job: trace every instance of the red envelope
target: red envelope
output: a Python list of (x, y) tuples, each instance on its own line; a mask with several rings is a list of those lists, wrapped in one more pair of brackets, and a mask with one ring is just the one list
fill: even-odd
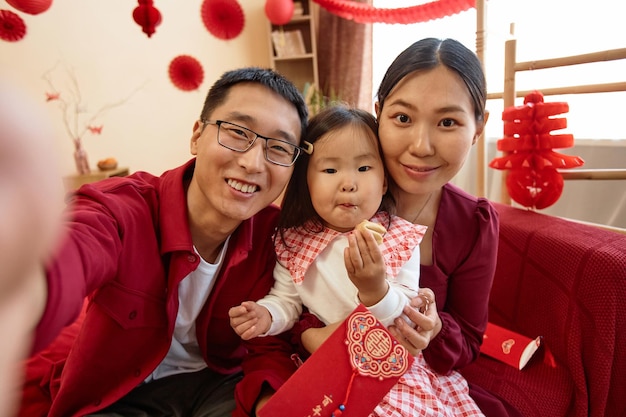
[(363, 305), (359, 305), (343, 323), (270, 399), (257, 415), (261, 417), (332, 417), (364, 417), (368, 416), (402, 375), (410, 368), (414, 358)]
[(523, 369), (541, 345), (541, 336), (533, 339), (491, 323), (488, 323), (483, 339), (483, 343), (481, 347), (481, 353), (491, 357), (519, 369)]

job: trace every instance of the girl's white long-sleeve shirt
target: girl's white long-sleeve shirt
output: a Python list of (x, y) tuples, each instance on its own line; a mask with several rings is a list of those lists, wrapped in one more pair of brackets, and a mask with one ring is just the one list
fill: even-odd
[[(272, 317), (272, 324), (266, 335), (275, 335), (290, 329), (299, 318), (304, 305), (324, 323), (329, 324), (343, 320), (359, 303), (357, 287), (349, 279), (344, 261), (344, 250), (348, 245), (348, 234), (326, 229), (321, 233), (308, 233), (301, 230), (289, 230), (285, 237), (288, 244), (277, 244), (276, 248), (278, 260), (274, 270), (275, 283), (270, 293), (258, 302), (269, 310)], [(419, 275), (420, 267), (419, 244), (426, 230), (425, 226), (415, 225), (403, 219), (393, 216), (388, 224), (388, 213), (378, 213), (372, 220), (389, 228), (380, 247), (387, 267), (387, 281), (390, 287), (383, 299), (376, 304), (368, 307), (371, 313), (386, 326), (390, 325), (394, 319), (402, 315), (403, 308), (417, 293), (419, 286)]]

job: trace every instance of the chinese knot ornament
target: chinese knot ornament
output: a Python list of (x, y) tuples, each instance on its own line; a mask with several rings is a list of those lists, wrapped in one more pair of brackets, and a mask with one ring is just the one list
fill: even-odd
[(551, 117), (569, 112), (569, 105), (564, 102), (545, 103), (541, 93), (536, 91), (525, 96), (523, 106), (510, 107), (504, 110), (502, 116), (504, 123), (504, 138), (497, 141), (497, 150), (504, 152), (504, 156), (495, 158), (488, 164), (492, 168), (509, 171), (506, 180), (506, 187), (512, 199), (523, 206), (536, 209), (543, 209), (555, 203), (561, 195), (563, 188), (563, 179), (557, 169), (571, 168), (583, 165), (584, 161), (580, 157), (562, 154), (552, 150), (572, 147), (574, 142), (573, 134), (551, 134), (552, 131), (567, 127), (567, 119)]

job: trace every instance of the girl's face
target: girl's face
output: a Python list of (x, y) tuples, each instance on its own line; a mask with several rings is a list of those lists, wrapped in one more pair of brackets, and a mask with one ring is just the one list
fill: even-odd
[(443, 66), (439, 66), (428, 71), (411, 73), (399, 82), (386, 99), (382, 111), (376, 106), (379, 124), (379, 135), (389, 175), (393, 178), (398, 187), (397, 193), (417, 194), (429, 194), (439, 189), (456, 175), (462, 167), (471, 147), (476, 141), (483, 129), (484, 123), (477, 124), (473, 103), (467, 88), (461, 78), (454, 72)]
[(337, 130), (331, 131), (319, 138), (314, 144), (314, 149), (309, 162), (307, 173), (307, 179), (313, 207), (323, 220), (325, 226), (341, 232), (350, 231), (362, 220), (371, 218), (377, 211), (387, 187), (386, 179), (382, 160), (378, 150), (377, 137), (368, 129), (360, 126), (348, 125)]

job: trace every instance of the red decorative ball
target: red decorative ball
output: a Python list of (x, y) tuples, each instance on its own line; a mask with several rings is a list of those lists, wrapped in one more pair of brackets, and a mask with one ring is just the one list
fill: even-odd
[(219, 39), (227, 40), (235, 38), (242, 32), (244, 25), (244, 13), (239, 3), (235, 0), (204, 0), (201, 7), (201, 18), (207, 30), (214, 36)]
[(506, 178), (506, 184), (509, 194), (513, 200), (524, 206), (539, 209), (543, 209), (552, 205), (558, 200), (562, 192), (564, 183), (563, 177), (554, 168), (546, 167), (540, 170), (525, 168), (511, 169)]
[(20, 40), (26, 35), (26, 25), (20, 16), (8, 10), (0, 10), (0, 39), (10, 42), (15, 42)]
[(172, 60), (169, 66), (169, 76), (172, 83), (181, 90), (186, 91), (190, 91), (198, 89), (202, 82), (204, 77), (204, 71), (202, 66), (198, 60), (191, 56), (187, 55), (180, 55)]
[(36, 15), (48, 10), (52, 3), (52, 0), (6, 0), (8, 4), (12, 6), (16, 9), (27, 14)]
[(266, 0), (265, 9), (265, 13), (268, 18), (272, 24), (277, 25), (283, 25), (287, 23), (292, 19), (294, 11), (295, 6), (293, 0)]

